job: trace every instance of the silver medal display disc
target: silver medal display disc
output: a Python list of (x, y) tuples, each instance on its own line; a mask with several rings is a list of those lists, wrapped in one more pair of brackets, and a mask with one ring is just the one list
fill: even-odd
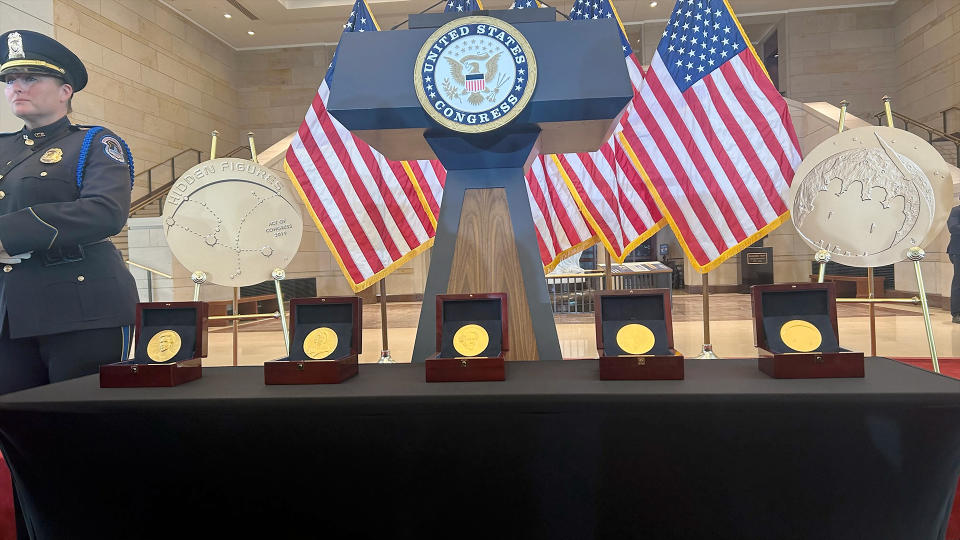
[(845, 265), (859, 267), (877, 267), (905, 260), (907, 250), (914, 246), (925, 247), (943, 228), (952, 203), (952, 180), (947, 164), (937, 150), (919, 137), (901, 129), (872, 126), (853, 129), (833, 136), (814, 148), (804, 159), (794, 177), (791, 188), (791, 218), (801, 237), (814, 250), (824, 249), (830, 252), (833, 260)]
[(209, 282), (232, 287), (247, 286), (270, 280), (273, 269), (286, 267), (298, 250), (302, 234), (301, 210), (286, 179), (250, 160), (234, 158), (217, 158), (199, 164), (186, 171), (176, 182), (166, 197), (162, 219), (163, 227), (169, 247), (179, 262), (189, 270), (206, 272)]

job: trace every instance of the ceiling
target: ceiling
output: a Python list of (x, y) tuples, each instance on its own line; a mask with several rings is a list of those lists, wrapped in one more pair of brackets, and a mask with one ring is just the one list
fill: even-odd
[[(200, 2), (193, 0), (160, 0), (237, 50), (329, 43), (337, 41), (353, 4), (353, 0), (207, 0)], [(826, 9), (838, 6), (892, 4), (896, 0), (728, 0), (736, 13), (742, 17), (752, 14), (798, 10)], [(437, 0), (366, 0), (383, 31), (405, 21), (406, 15), (428, 9)], [(624, 24), (667, 19), (674, 5), (674, 0), (659, 0), (656, 7), (650, 7), (651, 0), (615, 0), (614, 4)], [(569, 13), (573, 0), (547, 0), (563, 13)], [(508, 7), (510, 0), (498, 0), (503, 6), (491, 4), (492, 0), (486, 0), (483, 6), (489, 9)], [(442, 12), (442, 6), (436, 6), (431, 11)], [(244, 11), (255, 16), (253, 21)], [(225, 18), (223, 14), (230, 14), (231, 18)]]

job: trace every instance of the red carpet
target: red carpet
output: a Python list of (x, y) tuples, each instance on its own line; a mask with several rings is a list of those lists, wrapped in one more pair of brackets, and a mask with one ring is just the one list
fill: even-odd
[[(945, 540), (960, 540), (960, 482), (958, 482), (957, 494), (955, 495)], [(938, 361), (940, 366), (941, 374), (954, 378), (960, 379), (960, 358), (939, 358)], [(898, 361), (924, 369), (929, 371), (933, 371), (932, 363), (929, 358), (896, 358)]]
[(12, 489), (10, 473), (1, 454), (0, 457), (0, 540), (14, 540), (16, 536)]

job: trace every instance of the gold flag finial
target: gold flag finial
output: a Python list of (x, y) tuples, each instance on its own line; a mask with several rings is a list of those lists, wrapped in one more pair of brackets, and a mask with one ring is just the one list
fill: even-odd
[(889, 95), (884, 95), (882, 99), (884, 103), (884, 105), (887, 121), (889, 127), (894, 127), (894, 123), (893, 118), (891, 106), (891, 99)]
[(210, 158), (211, 160), (216, 158), (217, 140), (219, 133), (216, 129), (211, 133), (212, 139), (211, 143)]
[(251, 155), (251, 159), (255, 162), (257, 161), (257, 155), (254, 138), (254, 133), (251, 131), (247, 133)]

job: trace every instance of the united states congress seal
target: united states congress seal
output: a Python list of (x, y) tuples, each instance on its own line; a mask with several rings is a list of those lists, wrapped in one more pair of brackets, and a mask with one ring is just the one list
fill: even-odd
[(440, 27), (426, 40), (419, 53), (414, 74), (414, 82), (418, 98), (425, 111), (439, 124), (454, 131), (468, 133), (478, 133), (494, 130), (512, 121), (527, 105), (535, 89), (537, 74), (536, 61), (531, 46), (516, 28), (499, 19), (485, 16), (472, 16), (457, 19)]

